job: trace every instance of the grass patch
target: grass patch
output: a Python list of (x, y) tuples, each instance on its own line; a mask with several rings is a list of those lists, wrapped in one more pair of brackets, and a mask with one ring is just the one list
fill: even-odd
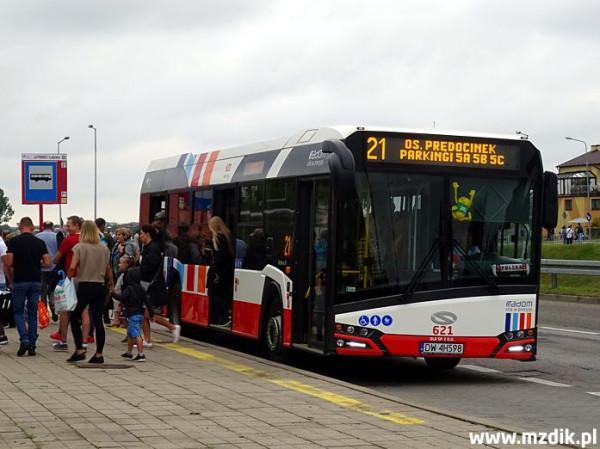
[(541, 274), (540, 281), (540, 293), (545, 294), (551, 294), (577, 296), (583, 296), (598, 297), (600, 301), (600, 276), (583, 276), (560, 274), (558, 276), (558, 288), (554, 289), (551, 288), (551, 274)]
[[(540, 293), (564, 295), (600, 297), (600, 276), (586, 276), (568, 275), (564, 274), (558, 275), (558, 288), (554, 289), (551, 288), (551, 274), (542, 274), (540, 278)], [(600, 243), (588, 243), (567, 245), (560, 243), (544, 243), (542, 246), (542, 259), (549, 259), (572, 260), (600, 260)]]
[(542, 258), (545, 259), (580, 260), (600, 260), (600, 243), (573, 243), (572, 245), (568, 245), (560, 243), (544, 243), (542, 246)]

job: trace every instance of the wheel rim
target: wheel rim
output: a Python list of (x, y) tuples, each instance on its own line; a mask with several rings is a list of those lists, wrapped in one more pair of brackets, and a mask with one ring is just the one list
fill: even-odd
[(267, 343), (269, 351), (274, 352), (278, 350), (280, 346), (281, 336), (281, 315), (277, 315), (270, 318), (267, 327)]

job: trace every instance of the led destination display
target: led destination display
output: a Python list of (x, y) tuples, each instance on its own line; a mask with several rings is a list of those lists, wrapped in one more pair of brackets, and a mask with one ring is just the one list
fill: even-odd
[(415, 137), (367, 135), (364, 153), (365, 162), (381, 162), (455, 166), (515, 170), (519, 168), (519, 146), (501, 143), (485, 142), (474, 140), (464, 140), (446, 139), (442, 136), (415, 138)]

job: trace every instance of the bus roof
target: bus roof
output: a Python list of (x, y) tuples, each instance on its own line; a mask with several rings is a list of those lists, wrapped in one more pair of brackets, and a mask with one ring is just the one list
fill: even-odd
[(161, 192), (269, 178), (329, 173), (329, 168), (325, 156), (321, 150), (322, 141), (334, 139), (344, 139), (357, 132), (376, 132), (405, 133), (515, 140), (522, 140), (522, 136), (515, 134), (510, 135), (431, 129), (412, 129), (381, 127), (366, 127), (345, 125), (301, 130), (289, 137), (253, 143), (246, 145), (194, 154), (187, 153), (151, 161), (144, 178), (141, 193)]

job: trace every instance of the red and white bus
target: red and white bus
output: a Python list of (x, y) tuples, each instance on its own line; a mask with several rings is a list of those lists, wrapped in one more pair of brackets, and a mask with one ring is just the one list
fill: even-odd
[[(178, 258), (165, 257), (165, 273), (172, 296), (169, 315), (182, 324), (216, 328), (233, 334), (263, 341), (273, 357), (290, 348), (343, 356), (396, 356), (423, 357), (432, 367), (451, 368), (464, 358), (536, 359), (538, 291), (542, 226), (552, 229), (556, 223), (556, 176), (543, 171), (540, 153), (530, 141), (519, 136), (357, 127), (306, 129), (290, 137), (228, 149), (178, 155), (151, 162), (141, 189), (140, 224), (149, 223), (160, 211), (166, 218), (166, 230), (179, 248)], [(211, 302), (207, 289), (207, 273), (210, 262), (208, 218), (218, 214), (232, 230), (236, 248), (230, 324), (210, 323)]]

